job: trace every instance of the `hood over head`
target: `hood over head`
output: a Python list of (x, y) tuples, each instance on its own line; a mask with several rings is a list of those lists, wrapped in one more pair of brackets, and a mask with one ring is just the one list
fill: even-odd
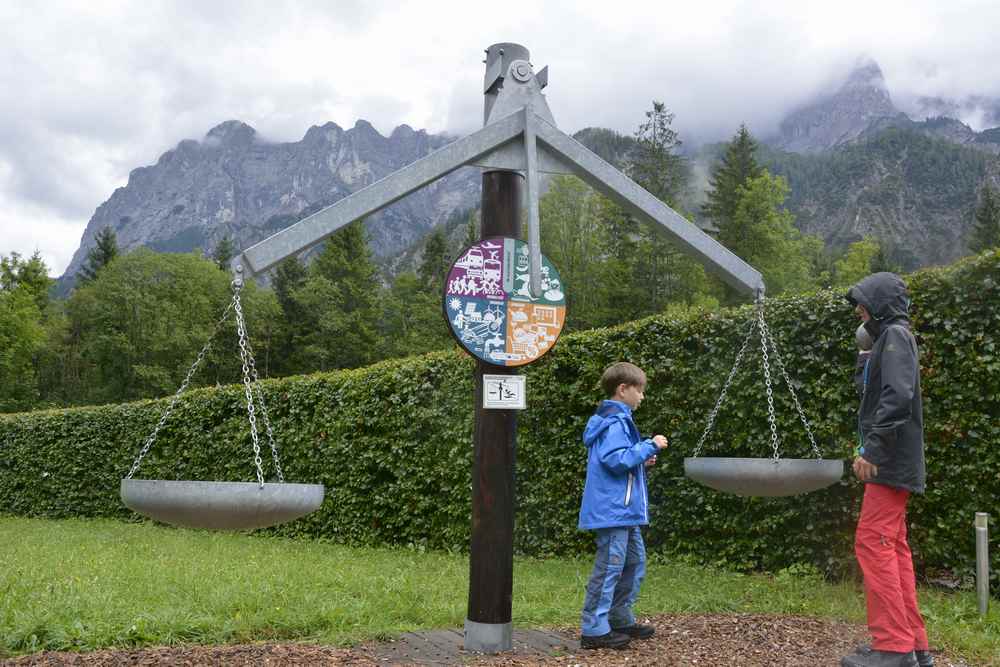
[(845, 298), (853, 305), (862, 304), (874, 320), (866, 324), (866, 328), (876, 338), (884, 324), (900, 318), (908, 319), (910, 302), (907, 287), (901, 278), (896, 274), (887, 272), (879, 272), (866, 277), (850, 288)]
[(618, 401), (610, 400), (603, 400), (594, 413), (589, 419), (585, 428), (583, 436), (584, 443), (588, 448), (597, 441), (608, 427), (614, 422), (619, 414), (623, 414), (627, 416), (631, 415), (631, 410), (628, 405)]

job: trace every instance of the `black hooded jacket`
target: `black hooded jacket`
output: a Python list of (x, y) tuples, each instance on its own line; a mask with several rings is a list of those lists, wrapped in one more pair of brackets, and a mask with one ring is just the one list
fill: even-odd
[(866, 328), (874, 340), (867, 368), (867, 379), (859, 410), (859, 421), (862, 438), (862, 457), (878, 467), (878, 475), (869, 481), (920, 493), (925, 490), (925, 468), (920, 374), (917, 346), (908, 321), (909, 301), (905, 284), (896, 274), (882, 272), (870, 275), (849, 290), (846, 298), (853, 304), (863, 305), (871, 316)]

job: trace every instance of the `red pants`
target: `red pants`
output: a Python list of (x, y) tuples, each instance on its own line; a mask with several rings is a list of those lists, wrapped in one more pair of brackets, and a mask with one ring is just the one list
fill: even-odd
[(918, 608), (912, 557), (907, 541), (906, 508), (909, 492), (880, 484), (868, 483), (865, 488), (861, 512), (856, 532), (855, 552), (864, 576), (868, 624), (873, 640), (873, 648), (877, 650), (903, 652), (914, 650), (928, 650), (928, 642), (925, 626)]

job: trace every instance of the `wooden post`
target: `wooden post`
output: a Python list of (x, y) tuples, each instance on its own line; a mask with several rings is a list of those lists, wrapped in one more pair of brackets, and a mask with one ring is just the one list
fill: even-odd
[[(512, 608), (514, 501), (514, 471), (516, 444), (517, 410), (483, 410), (483, 374), (516, 374), (516, 368), (496, 366), (477, 360), (475, 372), (474, 411), (475, 417), (469, 593), (464, 645), (466, 649), (492, 653), (512, 649)], [(482, 174), (481, 237), (498, 236), (519, 237), (523, 183), (523, 176), (515, 172), (493, 171)]]

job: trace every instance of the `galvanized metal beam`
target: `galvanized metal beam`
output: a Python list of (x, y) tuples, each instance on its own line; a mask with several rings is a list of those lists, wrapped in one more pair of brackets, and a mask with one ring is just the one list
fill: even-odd
[(578, 176), (594, 188), (622, 205), (636, 216), (659, 224), (681, 248), (733, 287), (754, 297), (761, 296), (766, 286), (759, 272), (664, 203), (578, 142), (536, 115), (533, 123), (537, 140), (575, 171)]
[(250, 276), (261, 273), (288, 257), (299, 253), (315, 245), (347, 224), (375, 213), (405, 196), (519, 137), (524, 131), (524, 114), (512, 114), (407, 166), (252, 246), (234, 259), (233, 266), (242, 264)]

